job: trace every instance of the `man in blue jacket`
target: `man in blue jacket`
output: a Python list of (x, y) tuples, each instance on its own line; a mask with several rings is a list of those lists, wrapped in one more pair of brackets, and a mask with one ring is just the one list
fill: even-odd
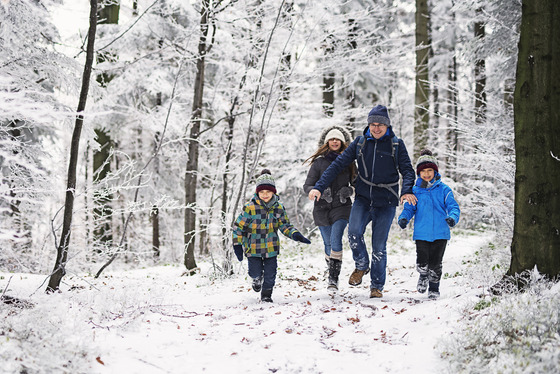
[[(397, 138), (393, 132), (387, 108), (378, 104), (368, 113), (368, 126), (364, 129), (363, 134), (354, 140), (350, 145), (325, 171), (309, 193), (309, 200), (318, 200), (322, 193), (342, 170), (356, 160), (358, 165), (358, 176), (356, 181), (355, 198), (349, 219), (348, 236), (355, 263), (355, 269), (349, 278), (349, 284), (356, 286), (361, 284), (363, 276), (371, 271), (370, 297), (381, 297), (386, 278), (386, 266), (387, 262), (386, 245), (391, 224), (395, 214), (397, 205), (405, 200), (414, 205), (417, 201), (411, 190), (415, 181), (415, 173), (403, 141)], [(372, 248), (371, 269), (369, 265), (369, 258), (364, 239), (364, 231), (370, 221), (372, 232)], [(399, 198), (399, 173), (403, 176), (402, 192)]]

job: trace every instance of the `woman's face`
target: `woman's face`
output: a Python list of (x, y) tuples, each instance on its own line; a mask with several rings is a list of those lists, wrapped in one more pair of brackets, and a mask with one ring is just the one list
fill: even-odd
[(262, 190), (258, 192), (258, 197), (266, 203), (268, 203), (272, 198), (274, 194), (272, 191), (266, 190)]
[(339, 139), (333, 138), (328, 140), (328, 144), (329, 150), (337, 152), (340, 150), (342, 143)]

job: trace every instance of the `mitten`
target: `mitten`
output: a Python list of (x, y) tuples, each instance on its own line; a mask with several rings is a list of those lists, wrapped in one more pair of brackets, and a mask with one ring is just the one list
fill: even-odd
[(330, 186), (323, 191), (323, 192), (321, 196), (321, 199), (323, 199), (328, 203), (332, 203), (333, 199), (332, 196), (332, 192)]
[(341, 187), (338, 193), (339, 197), (341, 203), (345, 203), (347, 199), (348, 198), (353, 195), (353, 191), (352, 187), (344, 186), (342, 187)]
[(403, 229), (405, 229), (408, 223), (408, 220), (406, 218), (402, 218), (398, 220), (398, 225)]
[(454, 219), (450, 217), (448, 217), (445, 219), (447, 223), (449, 226), (450, 227), (454, 227), (456, 223)]
[(239, 244), (233, 244), (234, 252), (239, 261), (242, 261), (244, 256), (243, 246)]
[(293, 235), (293, 239), (296, 241), (298, 241), (306, 244), (310, 244), (311, 242), (310, 240), (306, 238), (299, 232), (295, 232)]

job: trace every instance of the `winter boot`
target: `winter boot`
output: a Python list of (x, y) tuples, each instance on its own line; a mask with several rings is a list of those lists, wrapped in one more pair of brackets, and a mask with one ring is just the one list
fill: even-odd
[(430, 299), (437, 299), (440, 297), (439, 286), (439, 282), (429, 282), (428, 297)]
[(268, 302), (272, 303), (273, 301), (271, 297), (273, 289), (263, 289), (261, 293), (261, 301), (264, 302)]
[(352, 273), (349, 279), (349, 284), (353, 286), (361, 285), (363, 276), (369, 273), (370, 269), (369, 268), (365, 270), (361, 270), (355, 269)]
[(417, 291), (420, 293), (425, 293), (428, 287), (428, 280), (427, 276), (420, 275), (418, 280), (417, 287)]
[(254, 278), (253, 277), (252, 287), (255, 292), (260, 292), (262, 287), (263, 280), (263, 276), (261, 275), (260, 277)]
[(370, 298), (379, 298), (383, 297), (382, 291), (376, 288), (371, 288), (370, 291)]
[(417, 291), (420, 293), (425, 293), (428, 287), (429, 280), (428, 273), (428, 265), (421, 266), (417, 264), (417, 270), (420, 274), (417, 285)]
[(328, 286), (327, 289), (335, 291), (338, 290), (338, 282), (341, 269), (341, 265), (342, 261), (337, 259), (330, 259), (329, 268)]

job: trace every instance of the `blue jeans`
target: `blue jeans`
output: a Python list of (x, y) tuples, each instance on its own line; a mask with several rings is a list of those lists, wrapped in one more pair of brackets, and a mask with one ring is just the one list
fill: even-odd
[(342, 239), (344, 231), (349, 221), (344, 219), (339, 219), (329, 226), (318, 226), (321, 233), (324, 244), (325, 255), (329, 258), (331, 254), (331, 250), (336, 252), (340, 252), (343, 248), (342, 243)]
[(369, 258), (364, 238), (364, 233), (369, 222), (371, 222), (372, 236), (371, 279), (371, 288), (376, 288), (382, 291), (386, 280), (386, 269), (387, 261), (386, 244), (391, 224), (396, 212), (396, 207), (372, 207), (361, 199), (356, 198), (351, 211), (348, 229), (349, 244), (352, 251), (356, 269), (360, 270), (364, 270), (368, 269)]
[(258, 257), (248, 257), (248, 273), (251, 278), (257, 278), (263, 276), (263, 280), (262, 289), (273, 289), (277, 272), (277, 256), (268, 258)]

